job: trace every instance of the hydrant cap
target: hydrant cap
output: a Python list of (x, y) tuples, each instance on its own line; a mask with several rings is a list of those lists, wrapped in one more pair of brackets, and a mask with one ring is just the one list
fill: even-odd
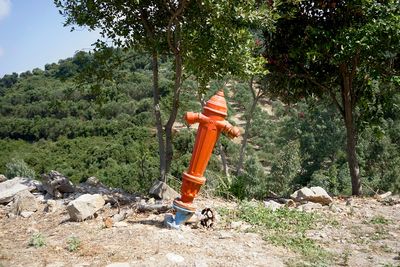
[(204, 107), (204, 109), (222, 116), (225, 117), (227, 116), (227, 106), (226, 101), (224, 97), (224, 92), (221, 90), (220, 90), (206, 102), (206, 104)]

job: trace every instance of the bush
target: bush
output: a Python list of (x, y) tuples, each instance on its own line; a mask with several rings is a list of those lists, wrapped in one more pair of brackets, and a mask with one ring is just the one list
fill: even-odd
[(7, 163), (6, 166), (6, 176), (10, 178), (18, 177), (22, 177), (34, 179), (35, 178), (35, 174), (34, 170), (30, 169), (30, 167), (26, 164), (24, 160), (20, 159), (12, 159), (11, 162)]

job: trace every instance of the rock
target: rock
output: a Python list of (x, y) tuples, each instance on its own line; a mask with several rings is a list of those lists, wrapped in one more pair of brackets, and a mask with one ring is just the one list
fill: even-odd
[(66, 263), (62, 262), (53, 262), (55, 263), (51, 263), (44, 265), (47, 267), (62, 267), (67, 266)]
[(51, 170), (48, 175), (44, 174), (42, 176), (44, 181), (43, 186), (45, 191), (51, 195), (56, 198), (61, 198), (63, 197), (63, 193), (72, 193), (76, 190), (75, 189), (72, 183), (70, 182), (68, 177), (64, 176), (58, 172), (53, 170)]
[(268, 200), (270, 201), (264, 201), (264, 206), (267, 208), (273, 210), (271, 211), (275, 211), (277, 209), (281, 208), (283, 205), (276, 202), (272, 200)]
[(387, 192), (383, 194), (379, 194), (381, 195), (376, 194), (374, 197), (375, 198), (378, 200), (382, 200), (392, 195), (392, 192), (390, 191)]
[(86, 182), (82, 183), (75, 187), (76, 191), (85, 194), (101, 194), (103, 197), (106, 203), (111, 203), (112, 205), (116, 204), (121, 205), (128, 204), (134, 201), (137, 196), (128, 193), (121, 189), (108, 188), (104, 185), (95, 177), (90, 177)]
[(37, 211), (38, 207), (37, 201), (34, 195), (29, 192), (28, 190), (24, 190), (17, 193), (14, 197), (14, 201), (11, 208), (11, 212), (16, 215), (21, 215), (22, 212), (33, 212)]
[(329, 210), (335, 213), (341, 212), (343, 210), (337, 207), (337, 206), (332, 203), (329, 205)]
[(103, 220), (104, 222), (105, 227), (107, 228), (111, 228), (113, 225), (113, 221), (111, 217), (108, 217)]
[(23, 179), (19, 177), (15, 177), (15, 178), (8, 180), (4, 182), (0, 183), (0, 204), (5, 203), (9, 203), (14, 197), (17, 193), (26, 190), (31, 190), (29, 189), (31, 188), (21, 183), (25, 181)]
[(294, 201), (298, 202), (309, 201), (319, 203), (325, 205), (329, 205), (333, 201), (332, 199), (325, 190), (321, 187), (315, 187), (307, 188), (309, 187), (304, 187), (301, 189), (296, 191), (290, 196)]
[(123, 221), (118, 221), (120, 222), (115, 222), (113, 226), (114, 227), (120, 228), (121, 227), (127, 227), (128, 225), (129, 224)]
[(322, 204), (318, 203), (309, 202), (309, 203), (304, 204), (297, 207), (297, 209), (301, 211), (310, 212), (314, 210), (322, 208)]
[(148, 205), (155, 205), (155, 203), (156, 203), (154, 198), (150, 198), (147, 202)]
[(24, 211), (19, 214), (24, 218), (27, 218), (34, 214), (34, 212), (30, 211)]
[(231, 222), (230, 227), (232, 229), (237, 229), (241, 227), (243, 223), (242, 221), (233, 221), (235, 222)]
[(233, 238), (233, 235), (231, 233), (224, 231), (220, 231), (218, 237), (220, 239), (228, 239)]
[(194, 266), (197, 267), (208, 267), (208, 265), (206, 261), (200, 259), (196, 259), (194, 263)]
[(84, 182), (89, 185), (94, 186), (102, 185), (98, 178), (97, 178), (93, 176), (91, 177), (90, 177)]
[(290, 196), (293, 200), (297, 202), (306, 201), (311, 197), (314, 196), (314, 192), (310, 189), (308, 187), (304, 187), (296, 191), (291, 195)]
[(131, 265), (129, 263), (125, 262), (115, 262), (117, 263), (112, 263), (105, 266), (107, 267), (131, 267)]
[(50, 199), (46, 201), (46, 205), (47, 204), (44, 210), (46, 212), (54, 212), (60, 208), (61, 206), (62, 205), (55, 200), (51, 199)]
[(0, 174), (0, 183), (1, 183), (7, 180), (7, 177), (2, 174)]
[(173, 253), (167, 253), (166, 256), (168, 260), (174, 263), (180, 263), (184, 262), (184, 258), (180, 255)]
[(180, 196), (179, 195), (174, 189), (173, 189), (165, 183), (157, 180), (153, 185), (149, 191), (149, 194), (154, 197), (158, 199), (168, 200), (172, 200)]
[(333, 200), (325, 190), (321, 187), (311, 187), (311, 189), (314, 193), (314, 196), (311, 197), (310, 201), (319, 203), (323, 205), (329, 205)]
[(102, 196), (99, 194), (89, 195), (91, 194), (85, 194), (70, 202), (67, 207), (67, 210), (70, 216), (71, 220), (76, 221), (82, 221), (89, 217), (93, 215), (104, 206), (105, 202)]

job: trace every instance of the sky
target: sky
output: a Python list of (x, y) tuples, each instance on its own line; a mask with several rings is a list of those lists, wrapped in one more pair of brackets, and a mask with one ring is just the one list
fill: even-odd
[(64, 18), (59, 13), (52, 0), (0, 0), (0, 78), (7, 74), (14, 72), (19, 73), (36, 68), (44, 69), (44, 65), (48, 63), (55, 63), (62, 59), (72, 57), (76, 52), (81, 50), (88, 51), (92, 49), (91, 45), (100, 37), (98, 32), (89, 32), (87, 29), (81, 28), (70, 33), (70, 27), (63, 27)]

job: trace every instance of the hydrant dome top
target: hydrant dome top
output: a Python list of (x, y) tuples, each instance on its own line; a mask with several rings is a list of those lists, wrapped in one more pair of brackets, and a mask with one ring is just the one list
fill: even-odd
[(227, 106), (226, 101), (224, 97), (224, 92), (221, 90), (220, 90), (206, 102), (206, 104), (204, 107), (204, 109), (225, 117), (227, 116)]

